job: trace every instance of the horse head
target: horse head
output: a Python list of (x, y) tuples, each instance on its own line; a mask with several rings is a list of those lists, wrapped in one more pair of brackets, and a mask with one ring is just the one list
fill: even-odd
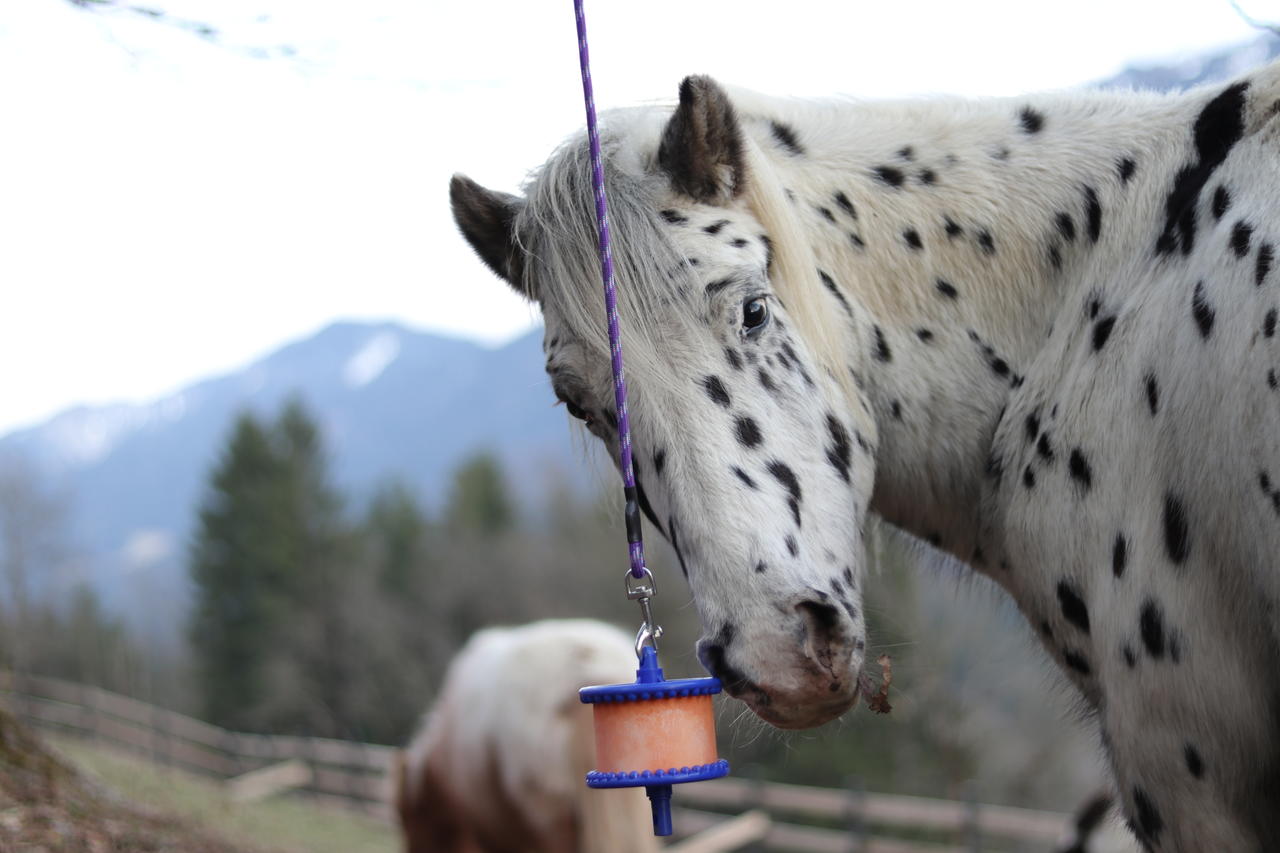
[[(865, 657), (865, 625), (861, 596), (864, 561), (863, 529), (874, 476), (875, 427), (858, 384), (861, 347), (816, 296), (824, 282), (789, 210), (788, 194), (762, 165), (749, 125), (714, 81), (697, 77), (684, 80), (677, 108), (618, 111), (607, 116), (603, 146), (638, 484), (645, 514), (671, 544), (689, 582), (704, 631), (697, 650), (701, 662), (764, 720), (784, 728), (803, 728), (827, 722), (854, 704)], [(538, 304), (544, 317), (546, 366), (556, 397), (618, 460), (617, 433), (588, 147), (581, 137), (565, 144), (533, 178), (522, 197), (490, 191), (462, 176), (454, 176), (450, 193), (456, 223), (482, 260), (521, 294)]]

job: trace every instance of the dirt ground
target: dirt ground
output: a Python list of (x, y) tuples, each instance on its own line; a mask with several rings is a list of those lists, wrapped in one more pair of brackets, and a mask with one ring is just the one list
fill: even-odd
[(185, 853), (254, 853), (241, 842), (232, 843), (178, 818), (149, 812), (115, 799), (56, 757), (37, 736), (0, 708), (0, 850), (10, 853), (149, 853), (153, 851), (181, 851)]

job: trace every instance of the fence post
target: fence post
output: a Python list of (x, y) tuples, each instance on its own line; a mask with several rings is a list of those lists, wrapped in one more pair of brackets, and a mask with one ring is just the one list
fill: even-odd
[(964, 798), (966, 818), (965, 823), (965, 843), (970, 853), (982, 853), (982, 843), (981, 828), (979, 819), (981, 806), (977, 798), (975, 785), (972, 781), (964, 785)]
[(239, 738), (237, 733), (223, 729), (220, 737), (218, 738), (225, 761), (224, 766), (230, 768), (229, 772), (224, 772), (224, 780), (239, 775), (245, 771), (245, 761), (239, 750)]
[[(747, 769), (747, 775), (750, 785), (748, 796), (743, 812), (758, 810), (768, 814), (765, 804), (765, 786), (767, 781), (764, 777), (763, 768), (757, 764), (752, 764)], [(746, 853), (763, 853), (765, 846), (766, 837), (752, 841), (745, 849)]]
[(867, 849), (868, 839), (868, 830), (865, 812), (866, 798), (866, 790), (863, 778), (855, 775), (847, 777), (844, 786), (847, 794), (846, 805), (846, 822), (849, 832), (851, 845), (850, 849), (851, 853), (862, 853)]

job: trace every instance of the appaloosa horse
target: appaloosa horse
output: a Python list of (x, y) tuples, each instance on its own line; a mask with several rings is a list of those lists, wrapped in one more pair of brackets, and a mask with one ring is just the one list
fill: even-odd
[[(604, 149), (634, 438), (647, 514), (680, 556), (704, 627), (700, 659), (760, 716), (786, 729), (822, 724), (854, 704), (866, 656), (861, 590), (868, 511), (933, 544), (1004, 586), (1095, 716), (1133, 832), (1152, 851), (1280, 851), (1280, 648), (1277, 631), (1280, 539), (1280, 274), (1274, 268), (1280, 209), (1280, 63), (1225, 84), (1178, 94), (1076, 92), (990, 100), (928, 99), (885, 103), (764, 98), (693, 76), (681, 84), (678, 106), (615, 111), (605, 118)], [(490, 191), (459, 175), (450, 188), (456, 222), (486, 264), (543, 309), (547, 370), (556, 395), (612, 450), (616, 438), (586, 139), (574, 138), (554, 154), (519, 197)]]

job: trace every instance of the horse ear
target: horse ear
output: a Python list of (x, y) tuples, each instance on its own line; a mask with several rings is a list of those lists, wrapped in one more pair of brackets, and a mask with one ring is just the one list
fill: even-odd
[(658, 154), (659, 166), (668, 173), (676, 190), (698, 201), (710, 203), (724, 203), (738, 196), (745, 186), (745, 171), (742, 136), (736, 113), (726, 92), (708, 76), (689, 76), (681, 82), (678, 105), (664, 132)]
[(461, 174), (455, 174), (450, 181), (450, 197), (453, 216), (460, 231), (483, 262), (494, 272), (509, 283), (519, 293), (529, 299), (536, 297), (525, 288), (523, 254), (515, 239), (514, 219), (525, 203), (523, 199), (509, 194), (489, 190)]

